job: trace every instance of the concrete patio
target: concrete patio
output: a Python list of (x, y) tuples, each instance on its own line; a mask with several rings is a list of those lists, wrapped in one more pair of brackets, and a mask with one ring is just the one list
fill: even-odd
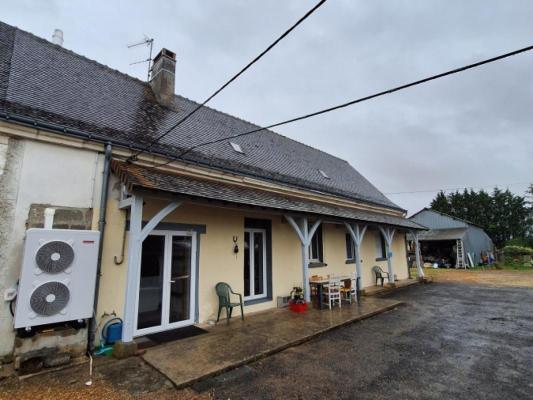
[(418, 279), (403, 279), (395, 282), (394, 287), (387, 284), (383, 286), (373, 286), (364, 288), (364, 296), (374, 296), (383, 294), (391, 292), (395, 290), (414, 285), (419, 283)]
[(178, 388), (182, 388), (212, 376), (216, 375), (310, 340), (318, 335), (345, 325), (385, 312), (403, 304), (399, 301), (365, 296), (358, 304), (343, 304), (342, 308), (319, 310), (311, 308), (306, 313), (296, 314), (285, 308), (246, 316), (244, 321), (234, 317), (228, 326), (224, 320), (205, 334), (149, 348), (143, 356), (144, 360), (168, 378)]

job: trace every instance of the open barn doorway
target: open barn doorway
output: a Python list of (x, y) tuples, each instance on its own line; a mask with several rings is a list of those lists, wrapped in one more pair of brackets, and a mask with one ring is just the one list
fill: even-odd
[(442, 240), (440, 241), (420, 241), (421, 253), (424, 264), (429, 264), (433, 267), (438, 268), (448, 268), (455, 267), (457, 263), (457, 240)]

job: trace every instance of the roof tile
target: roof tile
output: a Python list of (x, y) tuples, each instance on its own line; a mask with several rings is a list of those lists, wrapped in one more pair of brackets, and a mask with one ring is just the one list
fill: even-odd
[[(84, 130), (104, 139), (130, 143), (133, 148), (141, 148), (164, 132), (198, 104), (177, 94), (174, 100), (175, 111), (158, 104), (149, 84), (126, 75), (26, 32), (0, 22), (0, 111), (28, 116), (42, 122), (53, 123), (69, 128)], [(253, 135), (231, 139), (246, 150), (245, 155), (237, 153), (224, 142), (202, 147), (186, 155), (187, 161), (313, 190), (329, 193), (396, 209), (400, 209), (350, 165), (346, 161), (273, 132), (266, 130)], [(257, 128), (258, 126), (205, 106), (151, 149), (163, 155), (178, 154), (183, 150), (207, 141), (220, 139)], [(327, 171), (330, 180), (317, 173), (317, 169)]]

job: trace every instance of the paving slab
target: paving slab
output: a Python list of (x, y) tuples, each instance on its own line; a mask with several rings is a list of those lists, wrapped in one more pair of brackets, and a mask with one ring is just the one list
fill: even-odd
[[(383, 286), (372, 286), (364, 288), (364, 296), (373, 296), (385, 294), (395, 291), (396, 290), (421, 283), (416, 279), (404, 279), (402, 280), (396, 281), (394, 286), (390, 286), (386, 284)], [(429, 280), (425, 281), (429, 283)]]
[(178, 388), (186, 387), (206, 378), (222, 373), (307, 341), (323, 333), (395, 308), (404, 303), (397, 300), (370, 297), (361, 299), (359, 303), (351, 304), (343, 304), (342, 308), (319, 310), (311, 308), (306, 313), (294, 313), (286, 308), (273, 310), (246, 316), (244, 321), (234, 317), (228, 326), (223, 322), (212, 328), (205, 334), (149, 348), (143, 356), (144, 360), (168, 378)]

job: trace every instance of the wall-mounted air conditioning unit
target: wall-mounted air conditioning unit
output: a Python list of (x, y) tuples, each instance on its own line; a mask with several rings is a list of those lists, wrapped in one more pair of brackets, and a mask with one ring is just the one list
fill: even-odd
[(26, 238), (18, 291), (14, 324), (15, 328), (27, 328), (40, 325), (88, 318), (92, 316), (99, 238), (99, 231), (51, 229), (29, 229), (26, 233)]

